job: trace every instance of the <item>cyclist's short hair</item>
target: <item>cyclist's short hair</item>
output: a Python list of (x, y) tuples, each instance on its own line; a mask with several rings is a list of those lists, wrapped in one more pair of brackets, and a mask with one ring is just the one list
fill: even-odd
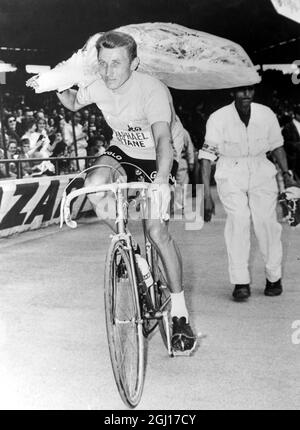
[(106, 48), (111, 49), (119, 47), (126, 47), (130, 60), (133, 61), (137, 56), (137, 46), (136, 42), (132, 36), (126, 33), (121, 32), (117, 31), (108, 31), (100, 36), (96, 43), (97, 55), (99, 58), (100, 48)]

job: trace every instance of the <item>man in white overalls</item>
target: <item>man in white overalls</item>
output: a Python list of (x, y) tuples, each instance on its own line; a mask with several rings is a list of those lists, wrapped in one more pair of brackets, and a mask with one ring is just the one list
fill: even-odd
[(199, 152), (199, 159), (202, 159), (202, 165), (205, 200), (205, 217), (208, 222), (214, 210), (214, 206), (210, 191), (210, 176), (211, 162), (218, 158), (215, 177), (218, 193), (227, 215), (225, 230), (225, 238), (229, 262), (229, 274), (231, 283), (235, 285), (233, 296), (235, 300), (246, 300), (250, 295), (250, 278), (248, 266), (250, 247), (250, 216), (252, 217), (253, 225), (265, 263), (266, 279), (265, 296), (276, 296), (282, 294), (281, 273), (282, 254), (281, 233), (281, 225), (277, 222), (276, 209), (278, 190), (276, 179), (277, 171), (274, 164), (266, 157), (266, 152), (271, 152), (273, 158), (281, 169), (286, 186), (291, 185), (292, 181), (288, 170), (285, 152), (283, 148), (283, 139), (277, 118), (273, 111), (264, 105), (253, 103), (254, 91), (254, 86), (235, 88), (232, 92), (234, 102), (214, 112), (208, 119), (204, 146)]

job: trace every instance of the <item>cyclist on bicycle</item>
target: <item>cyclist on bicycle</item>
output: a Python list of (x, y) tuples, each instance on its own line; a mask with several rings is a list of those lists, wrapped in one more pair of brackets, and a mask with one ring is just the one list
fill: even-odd
[[(162, 218), (170, 200), (170, 191), (169, 182), (175, 175), (179, 157), (183, 143), (183, 127), (175, 113), (171, 96), (167, 87), (157, 79), (149, 75), (136, 71), (139, 63), (136, 41), (129, 35), (115, 30), (102, 34), (96, 43), (99, 65), (99, 77), (87, 87), (78, 90), (70, 89), (57, 94), (63, 105), (72, 111), (76, 111), (94, 102), (102, 112), (107, 122), (113, 131), (113, 138), (110, 146), (104, 154), (98, 158), (95, 164), (107, 166), (93, 171), (86, 177), (86, 186), (99, 185), (112, 182), (113, 178), (110, 166), (125, 175), (128, 181), (140, 180), (142, 170), (150, 177), (141, 178), (149, 183), (153, 179), (149, 194), (156, 197), (155, 201), (161, 203), (158, 209)], [(157, 218), (145, 220), (147, 234), (158, 250), (165, 267), (171, 291), (172, 341), (172, 348), (178, 351), (188, 351), (194, 349), (196, 342), (196, 337), (191, 329), (182, 286), (182, 264), (179, 250), (168, 230), (168, 223)], [(95, 194), (89, 197), (97, 214), (100, 218), (103, 195)], [(127, 164), (119, 165), (124, 162), (137, 165), (141, 170)]]

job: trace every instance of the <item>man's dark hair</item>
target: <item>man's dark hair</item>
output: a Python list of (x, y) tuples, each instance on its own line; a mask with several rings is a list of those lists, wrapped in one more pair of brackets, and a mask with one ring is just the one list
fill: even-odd
[(121, 32), (117, 31), (110, 31), (105, 33), (100, 36), (96, 43), (97, 55), (98, 57), (101, 48), (106, 48), (111, 49), (119, 47), (126, 47), (131, 63), (137, 56), (137, 45), (133, 37), (126, 33)]
[(30, 129), (31, 129), (34, 124), (36, 125), (36, 120), (32, 118), (31, 119), (27, 119), (24, 124), (24, 128), (26, 132)]
[(24, 145), (29, 145), (30, 143), (29, 139), (27, 138), (22, 138), (20, 142), (22, 148)]

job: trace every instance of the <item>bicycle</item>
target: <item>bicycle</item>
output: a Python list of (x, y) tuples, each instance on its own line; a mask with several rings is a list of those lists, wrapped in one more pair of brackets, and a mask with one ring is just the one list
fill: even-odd
[(143, 222), (143, 232), (145, 248), (145, 256), (154, 282), (150, 287), (146, 286), (137, 262), (137, 243), (127, 228), (126, 207), (127, 197), (124, 196), (123, 191), (131, 189), (138, 190), (140, 208), (145, 210), (147, 196), (146, 192), (150, 184), (143, 182), (122, 183), (117, 181), (113, 183), (99, 186), (89, 186), (73, 191), (69, 195), (64, 194), (61, 205), (61, 227), (64, 219), (69, 227), (76, 228), (77, 223), (71, 219), (70, 205), (72, 200), (82, 194), (89, 194), (107, 191), (112, 191), (116, 198), (116, 218), (117, 232), (111, 236), (111, 242), (107, 254), (105, 266), (104, 287), (106, 326), (110, 355), (115, 380), (120, 396), (127, 407), (133, 408), (137, 406), (141, 398), (144, 384), (146, 359), (144, 340), (158, 327), (169, 356), (173, 357), (177, 353), (171, 348), (170, 323), (170, 295), (162, 263), (158, 253), (147, 237)]

